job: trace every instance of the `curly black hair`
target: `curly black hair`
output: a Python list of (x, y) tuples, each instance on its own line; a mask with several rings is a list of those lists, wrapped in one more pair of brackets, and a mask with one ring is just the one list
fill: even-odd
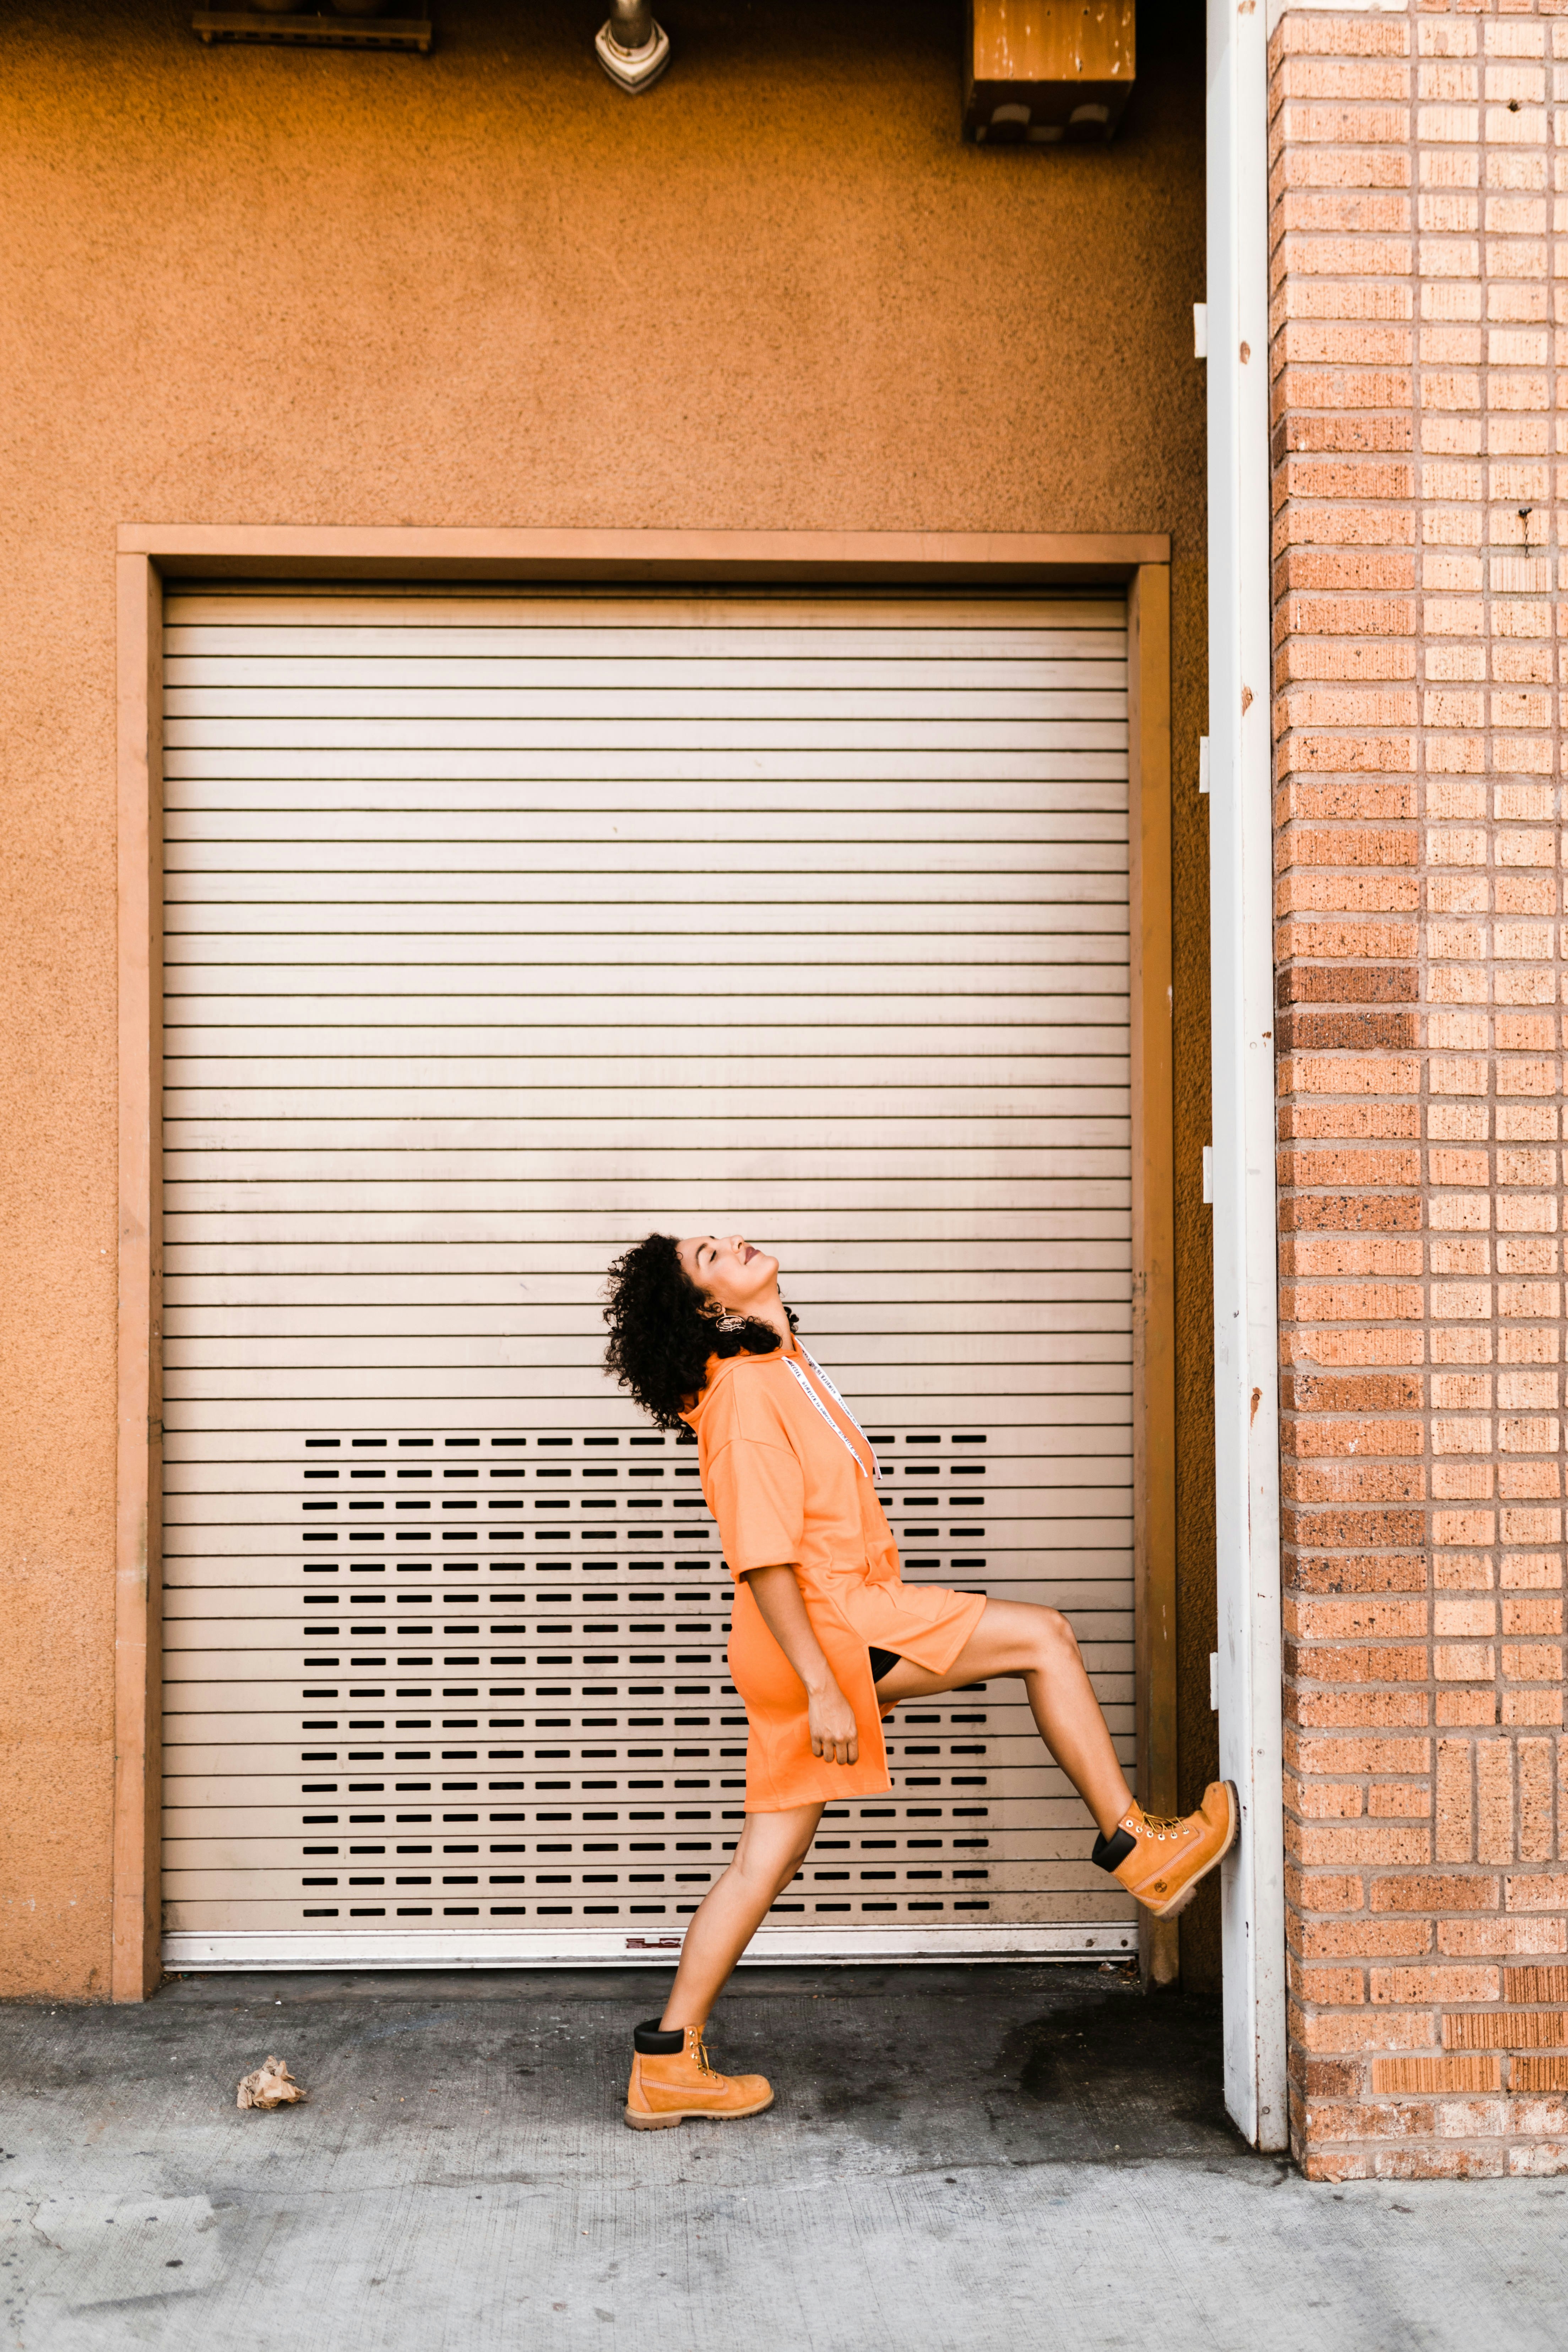
[[(709, 1358), (772, 1353), (781, 1345), (775, 1329), (757, 1318), (743, 1318), (728, 1329), (718, 1328), (710, 1301), (682, 1267), (675, 1237), (655, 1233), (628, 1248), (610, 1265), (605, 1319), (611, 1331), (605, 1365), (660, 1429), (680, 1430), (682, 1407), (689, 1408), (703, 1387)], [(797, 1318), (785, 1307), (792, 1330)]]

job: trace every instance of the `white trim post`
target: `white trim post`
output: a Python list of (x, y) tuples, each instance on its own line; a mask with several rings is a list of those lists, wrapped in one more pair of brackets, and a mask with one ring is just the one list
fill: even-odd
[(1225, 2082), (1227, 2110), (1247, 2138), (1262, 2150), (1288, 2147), (1281, 1751), (1278, 1280), (1276, 1239), (1270, 698), (1267, 37), (1264, 11), (1250, 0), (1208, 0), (1207, 269), (1211, 924), (1215, 1341), (1220, 1770), (1240, 1791), (1241, 1833), (1222, 1876)]

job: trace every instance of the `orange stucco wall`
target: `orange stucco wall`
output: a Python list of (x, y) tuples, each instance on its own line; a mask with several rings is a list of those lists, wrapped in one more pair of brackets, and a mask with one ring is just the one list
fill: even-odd
[[(6, 161), (5, 417), (10, 460), (0, 593), (6, 804), (4, 1299), (0, 1537), (6, 1696), (0, 1726), (0, 1990), (94, 1999), (107, 1990), (110, 1851), (115, 1261), (115, 979), (112, 539), (119, 521), (1005, 530), (1168, 529), (1174, 540), (1178, 1096), (1184, 1473), (1184, 1780), (1204, 1777), (1212, 1595), (1206, 1243), (1196, 1170), (1207, 1123), (1205, 845), (1194, 781), (1203, 706), (1203, 371), (1191, 359), (1191, 302), (1202, 295), (1202, 13), (1189, 4), (1140, 27), (1140, 82), (1121, 138), (1108, 150), (983, 152), (959, 143), (961, 8), (946, 0), (795, 0), (789, 7), (670, 0), (677, 61), (658, 91), (632, 102), (609, 89), (592, 58), (593, 0), (436, 0), (439, 46), (431, 58), (202, 47), (174, 0), (36, 1), (7, 26), (0, 134)], [(1187, 1948), (1200, 1974), (1213, 1957), (1200, 1912)]]

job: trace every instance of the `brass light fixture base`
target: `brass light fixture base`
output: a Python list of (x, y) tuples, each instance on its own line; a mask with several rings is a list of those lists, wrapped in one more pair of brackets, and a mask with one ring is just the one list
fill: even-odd
[(595, 50), (604, 70), (616, 85), (629, 94), (638, 94), (651, 87), (664, 72), (671, 57), (668, 37), (656, 22), (651, 25), (651, 37), (643, 47), (632, 50), (623, 49), (613, 38), (612, 21), (606, 21), (595, 37)]

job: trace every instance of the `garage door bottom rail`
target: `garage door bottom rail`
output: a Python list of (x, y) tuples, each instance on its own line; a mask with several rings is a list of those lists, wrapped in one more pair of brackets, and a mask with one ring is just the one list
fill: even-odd
[[(540, 1930), (347, 1930), (334, 1933), (287, 1931), (169, 1934), (163, 1940), (163, 1963), (168, 1971), (468, 1969), (671, 1966), (680, 1946), (679, 1934), (635, 1934), (606, 1927), (560, 1933)], [(1100, 1924), (893, 1927), (871, 1928), (763, 1927), (742, 1964), (916, 1963), (959, 1959), (980, 1962), (1104, 1959), (1136, 1956), (1137, 1926), (1122, 1920)]]

